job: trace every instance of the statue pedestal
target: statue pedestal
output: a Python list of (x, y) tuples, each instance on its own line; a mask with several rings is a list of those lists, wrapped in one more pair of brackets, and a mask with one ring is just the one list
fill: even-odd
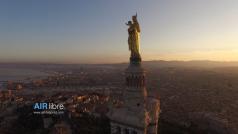
[(142, 60), (140, 56), (140, 55), (137, 57), (130, 57), (130, 64), (133, 65), (140, 65)]

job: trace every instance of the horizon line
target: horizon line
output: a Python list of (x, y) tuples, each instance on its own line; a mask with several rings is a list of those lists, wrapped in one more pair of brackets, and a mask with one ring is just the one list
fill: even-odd
[[(113, 64), (125, 64), (130, 62), (128, 61), (117, 62), (113, 62), (97, 63), (88, 63), (84, 62), (80, 63), (69, 63), (65, 62), (67, 63), (59, 62), (30, 62), (21, 61), (17, 62), (0, 62), (0, 64), (50, 64), (67, 65), (81, 65), (79, 64), (88, 65), (96, 65)], [(232, 63), (237, 62), (238, 64), (238, 60), (228, 60), (224, 61), (220, 60), (145, 60), (141, 62), (211, 62), (228, 63)]]

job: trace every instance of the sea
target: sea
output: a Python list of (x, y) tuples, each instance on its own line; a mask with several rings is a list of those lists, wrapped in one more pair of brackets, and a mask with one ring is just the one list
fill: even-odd
[(29, 78), (36, 78), (40, 77), (38, 78), (44, 77), (49, 75), (49, 74), (38, 70), (28, 69), (24, 69), (20, 68), (22, 69), (14, 68), (0, 68), (0, 81), (16, 80), (23, 80)]

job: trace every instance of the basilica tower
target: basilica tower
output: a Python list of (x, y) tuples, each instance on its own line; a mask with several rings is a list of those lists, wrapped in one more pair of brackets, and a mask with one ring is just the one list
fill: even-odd
[(154, 97), (149, 96), (147, 92), (146, 85), (146, 71), (143, 69), (141, 61), (142, 61), (141, 56), (139, 50), (139, 33), (140, 31), (139, 24), (137, 21), (137, 16), (132, 16), (133, 23), (129, 21), (127, 25), (129, 26), (128, 31), (129, 35), (128, 42), (129, 46), (129, 50), (131, 50), (130, 61), (128, 67), (125, 71), (125, 85), (123, 100), (123, 104), (121, 107), (112, 109), (109, 116), (111, 120), (111, 134), (157, 134), (158, 127), (158, 123), (160, 108), (160, 104), (158, 99)]

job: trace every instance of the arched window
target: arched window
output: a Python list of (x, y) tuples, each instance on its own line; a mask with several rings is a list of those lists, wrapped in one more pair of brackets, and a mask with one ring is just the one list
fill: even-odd
[(137, 134), (137, 131), (133, 130), (131, 134)]
[(118, 126), (116, 128), (116, 134), (121, 134), (121, 128), (122, 127)]
[(129, 83), (129, 79), (130, 78), (126, 77), (126, 84), (128, 87)]
[(124, 134), (130, 134), (129, 131), (129, 129), (124, 129)]

